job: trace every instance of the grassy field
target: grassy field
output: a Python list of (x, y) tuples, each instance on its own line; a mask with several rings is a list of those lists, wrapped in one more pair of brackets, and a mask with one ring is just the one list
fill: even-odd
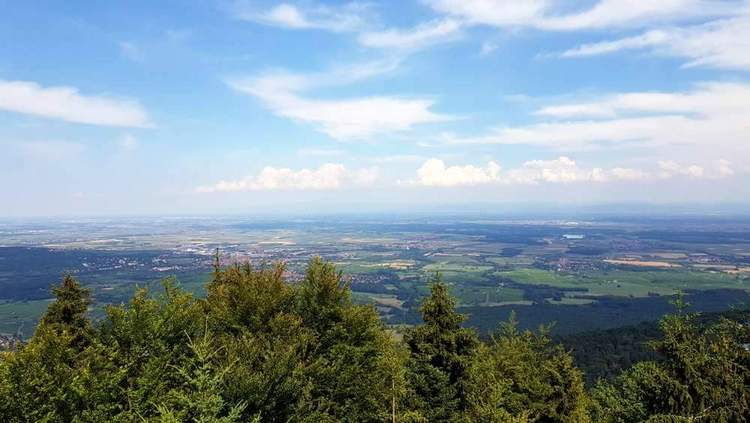
[(4, 301), (0, 302), (0, 315), (4, 317), (0, 322), (0, 332), (5, 333), (14, 333), (21, 327), (25, 335), (30, 335), (33, 331), (40, 316), (45, 312), (50, 301), (48, 300), (35, 300), (33, 301), (22, 301), (16, 302)]
[(699, 290), (729, 288), (736, 289), (750, 289), (750, 278), (715, 272), (695, 271), (679, 269), (640, 271), (614, 270), (610, 271), (595, 271), (584, 275), (563, 273), (538, 269), (515, 269), (517, 270), (494, 272), (498, 276), (509, 278), (518, 283), (537, 285), (547, 285), (563, 288), (585, 288), (590, 295), (606, 295), (644, 297), (652, 293), (663, 295), (670, 295), (680, 290), (695, 289)]
[(440, 273), (446, 282), (459, 284), (470, 283), (485, 281), (494, 267), (486, 265), (481, 265), (474, 261), (465, 261), (463, 262), (451, 260), (446, 260), (432, 263), (424, 266), (421, 269), (422, 273), (431, 278), (436, 273)]
[(517, 303), (524, 300), (524, 294), (522, 289), (502, 287), (485, 287), (453, 285), (450, 290), (453, 295), (457, 297), (462, 305), (469, 305), (473, 306), (486, 305), (496, 305)]

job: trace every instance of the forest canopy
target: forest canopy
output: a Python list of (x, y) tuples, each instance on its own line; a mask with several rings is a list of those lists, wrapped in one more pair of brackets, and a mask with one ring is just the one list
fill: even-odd
[(583, 373), (575, 365), (570, 351), (551, 340), (547, 329), (520, 332), (513, 318), (501, 324), (489, 340), (481, 340), (474, 329), (466, 328), (445, 283), (436, 275), (421, 305), (422, 324), (404, 328), (386, 328), (372, 306), (355, 304), (341, 273), (331, 264), (317, 258), (311, 260), (302, 282), (287, 283), (283, 264), (255, 267), (248, 263), (215, 269), (203, 299), (193, 296), (168, 279), (157, 294), (140, 288), (127, 304), (107, 306), (105, 317), (94, 322), (88, 314), (92, 294), (69, 275), (51, 289), (55, 297), (29, 341), (0, 355), (0, 418), (8, 422), (518, 422), (732, 422), (750, 419), (750, 360), (747, 319), (702, 320), (679, 302), (677, 312), (660, 321), (658, 339), (649, 345), (660, 359), (639, 362), (610, 380), (602, 380), (586, 390)]

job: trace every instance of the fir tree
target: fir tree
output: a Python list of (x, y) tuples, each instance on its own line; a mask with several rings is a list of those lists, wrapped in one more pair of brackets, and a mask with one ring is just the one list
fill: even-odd
[(442, 281), (442, 277), (438, 273), (433, 281), (431, 287), (431, 295), (424, 300), (421, 307), (421, 312), (424, 323), (407, 332), (405, 336), (405, 340), (411, 355), (409, 362), (409, 380), (414, 394), (412, 404), (428, 421), (447, 421), (458, 417), (466, 406), (465, 386), (468, 368), (479, 343), (476, 333), (472, 330), (460, 327), (466, 317), (456, 312), (454, 299), (449, 294), (447, 285)]

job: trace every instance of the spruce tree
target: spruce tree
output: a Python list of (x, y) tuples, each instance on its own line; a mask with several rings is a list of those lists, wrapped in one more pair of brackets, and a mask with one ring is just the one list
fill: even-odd
[(61, 283), (52, 287), (51, 291), (55, 299), (48, 307), (40, 322), (39, 327), (45, 327), (53, 330), (69, 332), (73, 338), (72, 342), (77, 348), (81, 349), (89, 343), (92, 333), (92, 325), (87, 316), (88, 308), (92, 303), (90, 290), (81, 286), (79, 282), (70, 275), (65, 275)]
[(508, 322), (502, 324), (499, 331), (493, 335), (489, 343), (481, 346), (471, 367), (467, 387), (468, 405), (466, 415), (470, 421), (583, 423), (588, 421), (587, 398), (581, 372), (574, 366), (572, 356), (558, 344), (553, 344), (549, 337), (547, 328), (543, 327), (536, 333), (527, 330), (522, 332), (517, 329), (517, 322), (513, 313)]
[(697, 314), (684, 312), (684, 303), (678, 298), (678, 313), (664, 317), (660, 324), (663, 338), (650, 344), (662, 356), (660, 361), (638, 363), (611, 382), (600, 382), (592, 393), (595, 401), (594, 415), (597, 421), (608, 422), (650, 421), (657, 422), (690, 421), (713, 423), (747, 421), (750, 416), (750, 354), (744, 345), (750, 338), (750, 326), (723, 318), (717, 322), (706, 325), (699, 322)]
[(429, 421), (447, 421), (458, 418), (466, 407), (466, 397), (465, 386), (468, 368), (479, 342), (474, 330), (460, 327), (466, 317), (455, 311), (455, 301), (449, 294), (447, 285), (443, 281), (441, 275), (437, 274), (431, 283), (431, 295), (424, 300), (420, 309), (424, 323), (405, 333), (405, 341), (410, 351), (409, 370), (408, 374), (413, 392), (412, 407), (418, 411)]

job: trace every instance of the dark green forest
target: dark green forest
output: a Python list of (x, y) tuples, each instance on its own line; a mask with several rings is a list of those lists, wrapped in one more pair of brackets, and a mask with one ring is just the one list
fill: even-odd
[[(339, 270), (318, 258), (311, 260), (301, 283), (287, 283), (283, 264), (255, 267), (247, 264), (215, 269), (203, 299), (181, 289), (175, 281), (165, 281), (160, 292), (137, 291), (127, 304), (107, 306), (105, 317), (94, 321), (86, 313), (92, 301), (90, 292), (69, 275), (53, 288), (54, 297), (30, 341), (0, 355), (0, 422), (519, 422), (744, 422), (750, 418), (750, 353), (746, 347), (750, 334), (746, 312), (703, 319), (678, 297), (674, 312), (643, 333), (633, 327), (628, 338), (599, 347), (607, 336), (591, 335), (554, 342), (545, 326), (536, 331), (519, 330), (513, 317), (499, 325), (490, 338), (481, 338), (475, 330), (462, 326), (465, 320), (438, 274), (432, 283), (430, 295), (421, 302), (421, 324), (397, 330), (384, 325), (373, 306), (355, 304)], [(595, 381), (576, 366), (575, 353), (602, 377)], [(604, 356), (632, 350), (637, 345), (637, 356), (608, 360)]]

